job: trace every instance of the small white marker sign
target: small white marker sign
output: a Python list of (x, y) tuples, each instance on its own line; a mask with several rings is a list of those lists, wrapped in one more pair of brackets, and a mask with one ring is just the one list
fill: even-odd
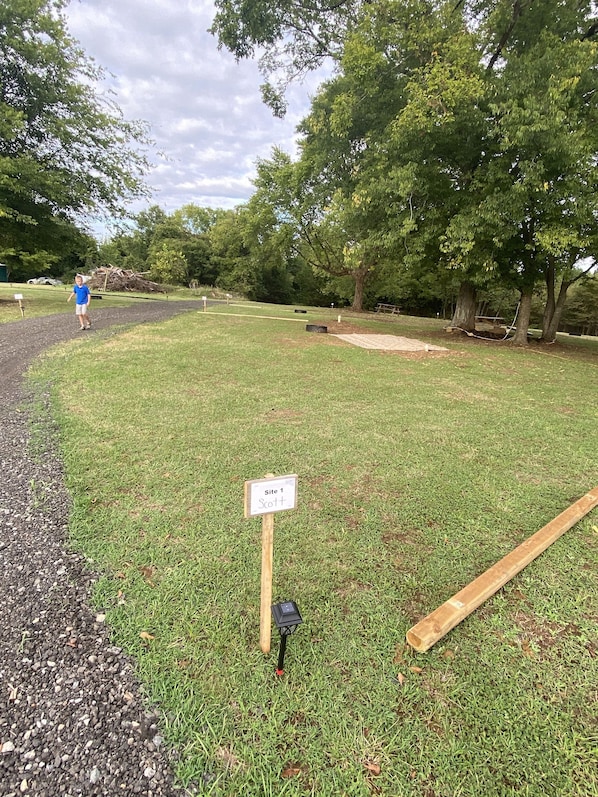
[(281, 477), (257, 479), (245, 482), (245, 517), (251, 517), (296, 508), (297, 494), (297, 475), (289, 475)]
[(16, 301), (22, 301), (23, 299), (23, 294), (14, 294), (14, 297)]

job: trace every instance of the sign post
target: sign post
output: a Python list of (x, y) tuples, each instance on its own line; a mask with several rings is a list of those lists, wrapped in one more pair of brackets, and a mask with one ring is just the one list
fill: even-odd
[(297, 475), (291, 475), (280, 477), (269, 475), (262, 479), (246, 481), (244, 487), (244, 514), (246, 518), (262, 515), (262, 548), (261, 571), (260, 616), (260, 646), (263, 653), (269, 653), (271, 641), (271, 615), (272, 593), (273, 547), (274, 513), (296, 508), (297, 488)]
[(269, 653), (271, 641), (271, 626), (270, 619), (272, 599), (273, 559), (273, 542), (274, 516), (271, 512), (262, 516), (262, 548), (261, 571), (260, 608), (260, 646), (263, 653)]
[(14, 294), (14, 297), (17, 302), (18, 300), (19, 307), (21, 312), (21, 316), (24, 317), (25, 311), (24, 313), (23, 298), (23, 294)]

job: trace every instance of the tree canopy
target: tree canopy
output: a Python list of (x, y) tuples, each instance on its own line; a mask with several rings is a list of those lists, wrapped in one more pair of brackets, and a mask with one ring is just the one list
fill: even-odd
[(123, 215), (125, 201), (146, 194), (143, 178), (147, 165), (145, 154), (149, 142), (144, 124), (125, 120), (116, 105), (103, 95), (98, 85), (103, 73), (84, 53), (68, 33), (63, 13), (66, 0), (8, 0), (0, 5), (0, 255), (6, 261), (22, 259), (35, 246), (51, 251), (72, 224), (83, 224), (92, 217), (107, 216), (112, 218)]
[(259, 53), (261, 70), (267, 81), (262, 88), (263, 98), (276, 115), (284, 115), (286, 108), (284, 95), (287, 85), (320, 66), (327, 59), (335, 60), (341, 55), (344, 41), (356, 20), (364, 0), (315, 0), (307, 3), (299, 0), (215, 0), (216, 12), (211, 31), (218, 38), (219, 44), (233, 53), (237, 59), (250, 58)]

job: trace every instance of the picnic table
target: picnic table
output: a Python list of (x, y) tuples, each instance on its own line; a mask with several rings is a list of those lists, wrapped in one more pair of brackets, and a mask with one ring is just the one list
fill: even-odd
[(475, 322), (481, 322), (492, 323), (496, 325), (503, 325), (505, 320), (503, 317), (497, 316), (489, 316), (475, 315)]
[(375, 313), (386, 312), (393, 314), (399, 314), (400, 312), (399, 307), (393, 304), (383, 303), (376, 304)]

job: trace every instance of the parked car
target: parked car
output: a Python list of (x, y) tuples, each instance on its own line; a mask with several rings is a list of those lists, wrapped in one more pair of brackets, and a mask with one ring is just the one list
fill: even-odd
[(37, 277), (39, 278), (34, 278), (27, 280), (27, 284), (38, 285), (48, 285), (59, 286), (63, 284), (61, 280), (51, 278), (47, 277)]

